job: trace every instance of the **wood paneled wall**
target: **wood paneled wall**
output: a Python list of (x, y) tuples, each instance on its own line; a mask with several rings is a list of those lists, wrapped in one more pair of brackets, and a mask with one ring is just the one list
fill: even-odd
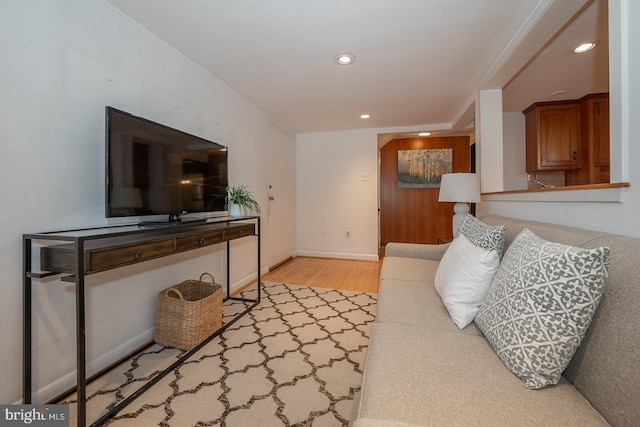
[(453, 203), (438, 203), (439, 189), (423, 188), (412, 189), (406, 188), (398, 188), (397, 180), (398, 160), (398, 150), (453, 148), (453, 172), (470, 172), (470, 148), (468, 135), (459, 137), (439, 137), (395, 139), (387, 143), (380, 151), (380, 220), (381, 245), (383, 246), (390, 242), (424, 243), (436, 244), (439, 238), (452, 238), (452, 229)]

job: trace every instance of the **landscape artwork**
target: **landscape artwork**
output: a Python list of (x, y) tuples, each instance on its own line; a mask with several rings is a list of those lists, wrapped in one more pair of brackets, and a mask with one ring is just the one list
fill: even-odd
[(443, 174), (452, 172), (452, 162), (453, 148), (435, 149), (403, 150), (398, 150), (398, 188), (439, 188), (441, 180)]

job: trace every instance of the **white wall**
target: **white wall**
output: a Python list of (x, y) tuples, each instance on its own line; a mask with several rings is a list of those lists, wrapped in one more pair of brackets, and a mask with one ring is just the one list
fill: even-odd
[(504, 191), (515, 190), (527, 190), (526, 155), (525, 126), (525, 115), (519, 112), (503, 113), (503, 136), (504, 140), (503, 149), (503, 157), (504, 167), (503, 171), (504, 183)]
[[(0, 301), (0, 403), (21, 401), (22, 343), (22, 271), (21, 237), (23, 233), (107, 223), (104, 217), (104, 106), (110, 105), (230, 146), (230, 182), (249, 184), (261, 204), (266, 206), (266, 146), (264, 142), (268, 119), (266, 114), (181, 54), (100, 0), (5, 0), (0, 15), (0, 43), (2, 54), (0, 120), (0, 190), (4, 218), (0, 224), (0, 268), (3, 292)], [(152, 337), (157, 291), (208, 270), (220, 280), (224, 280), (224, 255), (222, 245), (90, 276), (87, 281), (88, 353), (92, 368), (100, 367)], [(34, 355), (36, 401), (43, 402), (74, 383), (75, 358), (74, 285), (50, 279), (34, 285), (35, 350)], [(240, 285), (255, 276), (256, 239), (244, 239), (233, 243), (232, 284)]]
[(482, 192), (496, 192), (504, 190), (503, 168), (504, 168), (502, 144), (494, 143), (498, 141), (503, 141), (503, 123), (502, 92), (499, 88), (498, 89), (483, 90), (478, 93), (476, 105), (476, 112), (481, 111), (481, 114), (476, 113), (476, 134), (481, 136), (481, 140), (490, 141), (493, 143), (478, 144), (476, 147), (479, 164), (478, 171), (480, 175), (481, 185)]
[[(622, 180), (630, 183), (631, 187), (624, 192), (624, 203), (582, 202), (485, 201), (478, 205), (478, 215), (495, 214), (551, 222), (633, 236), (640, 237), (640, 223), (637, 218), (640, 211), (640, 169), (636, 166), (640, 157), (640, 144), (636, 143), (640, 130), (640, 85), (640, 52), (633, 41), (640, 40), (640, 26), (633, 24), (640, 19), (640, 2), (633, 0), (610, 0), (610, 6), (614, 4), (614, 14), (610, 13), (610, 31), (614, 43), (619, 44), (610, 49), (614, 62), (611, 75), (612, 153), (612, 179), (614, 179), (614, 162), (618, 163), (616, 169)], [(622, 59), (614, 58), (619, 48)], [(616, 40), (618, 33), (623, 42)], [(618, 156), (623, 164), (619, 165)], [(617, 125), (621, 129), (613, 129)], [(617, 12), (619, 17), (614, 17)]]
[[(378, 190), (377, 186), (378, 164), (377, 134), (373, 129), (363, 130), (301, 134), (296, 137), (296, 170), (297, 254), (301, 255), (371, 260), (378, 260)], [(368, 181), (362, 181), (362, 174), (368, 174)], [(350, 230), (351, 238), (345, 237), (345, 230)]]

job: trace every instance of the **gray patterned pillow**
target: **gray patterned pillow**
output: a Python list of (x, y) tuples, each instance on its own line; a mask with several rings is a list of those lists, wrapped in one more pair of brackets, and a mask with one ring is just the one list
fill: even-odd
[(491, 226), (484, 223), (472, 215), (467, 213), (461, 222), (455, 237), (457, 237), (461, 234), (465, 236), (468, 240), (476, 246), (488, 250), (495, 250), (501, 258), (503, 250), (506, 230), (506, 225), (495, 226)]
[(521, 379), (527, 388), (536, 389), (557, 383), (581, 342), (590, 324), (600, 300), (609, 265), (609, 248), (584, 249), (545, 241), (527, 229), (523, 229), (508, 249), (475, 319), (476, 324), (484, 334), (504, 364)]

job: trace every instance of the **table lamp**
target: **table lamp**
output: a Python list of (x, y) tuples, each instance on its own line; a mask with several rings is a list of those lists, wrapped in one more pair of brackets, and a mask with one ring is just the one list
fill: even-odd
[(451, 173), (442, 175), (438, 202), (457, 202), (454, 206), (454, 213), (452, 224), (453, 235), (455, 236), (461, 222), (464, 217), (469, 211), (469, 207), (468, 203), (476, 203), (481, 202), (479, 177), (474, 173)]

